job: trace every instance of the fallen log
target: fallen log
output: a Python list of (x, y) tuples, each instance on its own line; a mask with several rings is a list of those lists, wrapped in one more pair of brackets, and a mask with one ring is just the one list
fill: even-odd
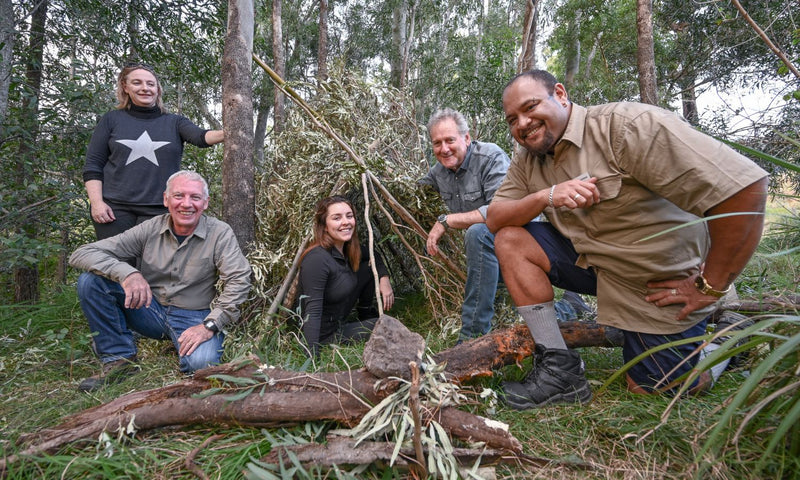
[[(288, 453), (293, 453), (296, 459), (306, 467), (315, 466), (326, 468), (361, 465), (371, 463), (389, 465), (396, 444), (387, 442), (365, 441), (355, 445), (355, 440), (347, 437), (329, 436), (324, 444), (309, 443), (307, 444), (275, 447), (269, 454), (261, 459), (264, 464), (275, 465), (283, 465), (286, 469), (292, 466)], [(510, 456), (503, 450), (487, 448), (454, 448), (453, 456), (461, 466), (470, 467), (480, 460), (481, 467), (506, 463), (517, 465), (521, 462), (541, 467), (559, 462), (544, 458), (521, 455)], [(415, 454), (412, 448), (401, 448), (392, 466), (402, 468), (407, 468), (415, 463)], [(571, 462), (568, 464), (585, 467), (585, 465)]]
[[(54, 452), (67, 444), (83, 440), (94, 440), (103, 432), (114, 432), (131, 426), (138, 432), (166, 426), (205, 424), (271, 427), (290, 425), (305, 421), (328, 420), (352, 427), (374, 405), (397, 389), (399, 381), (377, 377), (363, 369), (343, 372), (306, 374), (273, 368), (261, 369), (257, 358), (248, 359), (209, 368), (196, 372), (193, 378), (160, 388), (127, 394), (112, 401), (66, 417), (60, 425), (20, 437), (19, 443), (27, 446), (15, 454), (0, 460), (0, 472), (22, 455), (34, 455)], [(477, 377), (492, 375), (492, 369), (519, 362), (533, 353), (533, 341), (525, 325), (516, 325), (443, 351), (435, 356), (437, 362), (446, 362), (446, 372), (450, 381), (465, 382)], [(511, 436), (498, 436), (487, 428), (470, 428), (481, 423), (477, 416), (451, 408), (442, 418), (442, 425), (455, 437), (484, 442), (491, 447), (519, 451), (518, 441)], [(568, 344), (572, 346), (612, 346), (606, 327), (590, 322), (565, 322), (561, 327)], [(226, 382), (220, 378), (246, 379), (241, 384)], [(253, 394), (233, 400), (249, 387)], [(216, 394), (200, 395), (211, 388), (220, 388)]]

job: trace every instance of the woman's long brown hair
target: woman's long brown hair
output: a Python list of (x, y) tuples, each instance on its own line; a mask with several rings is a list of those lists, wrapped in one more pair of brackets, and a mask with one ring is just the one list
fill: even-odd
[[(313, 239), (312, 243), (303, 253), (301, 257), (301, 261), (309, 251), (317, 246), (321, 246), (326, 249), (330, 249), (333, 244), (332, 238), (326, 231), (326, 224), (329, 206), (339, 203), (344, 203), (349, 206), (355, 217), (356, 211), (351, 202), (345, 197), (336, 195), (323, 198), (317, 203), (314, 214), (313, 233)], [(343, 252), (349, 261), (353, 271), (358, 271), (361, 259), (361, 248), (358, 240), (357, 227), (357, 222), (355, 222), (353, 232), (352, 239), (344, 243)]]

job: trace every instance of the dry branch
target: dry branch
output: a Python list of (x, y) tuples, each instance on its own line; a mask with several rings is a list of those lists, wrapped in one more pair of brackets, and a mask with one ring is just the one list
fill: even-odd
[[(398, 380), (380, 379), (365, 370), (307, 374), (272, 368), (261, 370), (254, 358), (209, 368), (196, 372), (194, 377), (168, 386), (126, 395), (109, 402), (67, 417), (60, 425), (22, 436), (19, 441), (29, 445), (16, 454), (0, 460), (0, 472), (21, 456), (54, 452), (69, 443), (96, 439), (103, 432), (115, 432), (133, 423), (139, 432), (167, 426), (200, 424), (261, 426), (273, 427), (317, 420), (334, 421), (346, 426), (354, 426), (371, 407), (396, 390), (399, 384)], [(519, 362), (533, 352), (533, 341), (524, 325), (517, 325), (459, 345), (437, 354), (437, 362), (446, 362), (446, 372), (453, 381), (464, 382), (476, 377), (492, 375), (492, 369)], [(448, 407), (435, 413), (436, 419), (455, 437), (483, 442), (493, 448), (520, 451), (518, 441), (509, 434), (482, 427), (480, 417)], [(591, 322), (570, 322), (562, 324), (562, 332), (571, 346), (612, 345), (605, 334), (606, 328)], [(251, 379), (254, 385), (229, 385), (224, 391), (204, 397), (196, 395), (211, 388), (224, 386), (220, 376)], [(253, 393), (239, 400), (230, 401), (233, 395), (252, 386)]]

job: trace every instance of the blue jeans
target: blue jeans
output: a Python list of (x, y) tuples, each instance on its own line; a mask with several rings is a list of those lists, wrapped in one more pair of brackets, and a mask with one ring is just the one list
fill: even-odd
[[(162, 307), (154, 297), (149, 308), (130, 309), (124, 307), (125, 293), (120, 284), (101, 276), (88, 272), (80, 275), (78, 282), (78, 294), (82, 310), (88, 321), (90, 329), (94, 335), (94, 346), (95, 352), (103, 363), (136, 356), (137, 351), (133, 331), (145, 337), (162, 340), (170, 339), (179, 352), (178, 339), (184, 330), (202, 323), (211, 310), (188, 310), (172, 306)], [(190, 356), (180, 356), (180, 370), (186, 374), (219, 362), (223, 352), (224, 333), (220, 332), (199, 346)]]
[(491, 329), (494, 312), (494, 301), (498, 283), (501, 279), (499, 266), (494, 249), (494, 236), (485, 224), (481, 223), (472, 225), (466, 230), (464, 244), (465, 242), (467, 273), (465, 293), (462, 308), (462, 326), (459, 336), (459, 340), (465, 340), (487, 334)]

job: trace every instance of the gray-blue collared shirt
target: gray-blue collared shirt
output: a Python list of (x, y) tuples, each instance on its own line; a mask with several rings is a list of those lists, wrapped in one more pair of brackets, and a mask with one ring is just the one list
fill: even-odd
[(478, 210), (485, 219), (487, 207), (502, 182), (510, 165), (510, 159), (497, 144), (472, 141), (467, 151), (464, 162), (455, 172), (442, 166), (438, 161), (418, 183), (424, 185), (429, 185), (438, 191), (451, 213), (460, 213)]

